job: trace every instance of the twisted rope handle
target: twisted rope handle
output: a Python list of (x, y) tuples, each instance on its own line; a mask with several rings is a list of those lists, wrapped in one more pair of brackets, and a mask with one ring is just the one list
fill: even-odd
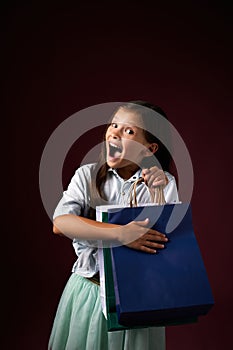
[[(162, 186), (159, 186), (154, 189), (155, 190), (148, 189), (150, 193), (152, 202), (157, 204), (162, 205), (166, 203)], [(137, 207), (138, 204), (137, 199), (136, 192), (136, 188), (138, 184), (144, 181), (145, 180), (141, 177), (134, 182), (132, 189), (130, 193), (130, 207), (134, 207), (133, 206)]]

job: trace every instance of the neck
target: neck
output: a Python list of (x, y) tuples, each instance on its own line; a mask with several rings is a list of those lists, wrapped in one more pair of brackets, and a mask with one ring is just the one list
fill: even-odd
[(135, 164), (134, 165), (121, 168), (118, 168), (117, 171), (120, 176), (124, 179), (127, 180), (132, 177), (139, 168), (139, 166)]

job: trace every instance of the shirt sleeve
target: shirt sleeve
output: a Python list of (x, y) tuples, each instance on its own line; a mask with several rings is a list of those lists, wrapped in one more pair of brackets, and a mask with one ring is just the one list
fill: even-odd
[(79, 168), (75, 173), (70, 182), (66, 191), (63, 192), (63, 195), (56, 208), (53, 217), (53, 219), (58, 216), (66, 214), (82, 215), (84, 209), (87, 205), (88, 198), (87, 195), (88, 177), (83, 168)]
[(168, 179), (168, 183), (165, 187), (164, 190), (164, 194), (166, 202), (167, 203), (175, 203), (179, 202), (178, 190), (177, 189), (176, 181), (174, 176), (167, 172), (165, 172), (166, 175)]

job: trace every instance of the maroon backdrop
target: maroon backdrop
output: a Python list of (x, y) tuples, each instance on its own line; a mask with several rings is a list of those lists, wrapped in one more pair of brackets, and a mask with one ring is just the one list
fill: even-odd
[[(2, 248), (4, 260), (2, 278), (5, 277), (2, 301), (4, 314), (3, 349), (45, 350), (57, 304), (75, 258), (69, 239), (55, 237), (52, 233), (52, 225), (41, 202), (38, 179), (40, 159), (47, 140), (58, 125), (75, 112), (92, 105), (106, 102), (142, 99), (161, 105), (183, 138), (190, 152), (194, 168), (195, 183), (192, 201), (195, 232), (199, 242), (215, 298), (215, 307), (196, 324), (167, 328), (167, 350), (228, 349), (232, 341), (231, 331), (232, 327), (232, 247), (233, 239), (231, 223), (232, 191), (231, 185), (232, 167), (232, 133), (231, 129), (232, 107), (232, 34), (232, 6), (222, 2), (193, 1), (179, 2), (152, 7), (142, 2), (138, 3), (134, 1), (127, 4), (115, 3), (111, 8), (106, 4), (97, 4), (43, 6), (35, 1), (33, 5), (13, 4), (3, 7), (2, 14), (3, 33), (2, 52), (6, 59), (2, 65), (4, 77), (4, 101), (7, 107), (2, 119), (4, 144), (2, 151), (3, 172), (6, 176), (3, 186), (3, 206), (6, 211)], [(64, 170), (64, 184), (68, 182), (80, 160), (80, 148), (90, 147), (90, 139), (86, 138), (67, 157)], [(9, 132), (5, 129), (4, 120), (8, 120)]]

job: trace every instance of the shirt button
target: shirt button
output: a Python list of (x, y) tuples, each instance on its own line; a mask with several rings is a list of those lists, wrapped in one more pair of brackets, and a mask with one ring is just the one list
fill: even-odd
[(126, 195), (125, 194), (125, 192), (122, 192), (122, 196)]

